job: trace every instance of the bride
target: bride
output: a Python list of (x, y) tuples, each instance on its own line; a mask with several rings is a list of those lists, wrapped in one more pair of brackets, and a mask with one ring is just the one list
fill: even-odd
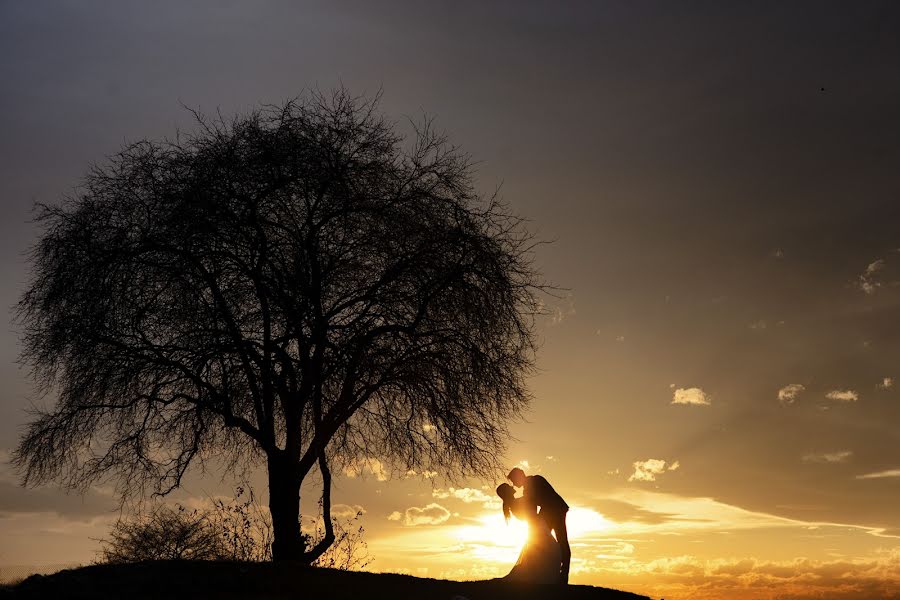
[(560, 575), (561, 555), (559, 544), (551, 535), (551, 531), (544, 519), (540, 517), (535, 506), (528, 503), (522, 498), (515, 498), (515, 490), (511, 485), (503, 483), (495, 490), (503, 502), (502, 510), (508, 522), (511, 514), (528, 525), (528, 535), (515, 565), (505, 579), (518, 582), (539, 583), (558, 583)]

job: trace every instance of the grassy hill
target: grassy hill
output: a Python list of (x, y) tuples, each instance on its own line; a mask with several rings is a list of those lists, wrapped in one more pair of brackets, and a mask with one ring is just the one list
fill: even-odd
[(353, 572), (301, 567), (289, 564), (187, 561), (173, 561), (117, 565), (97, 565), (67, 570), (48, 576), (35, 575), (16, 585), (0, 587), (0, 600), (25, 598), (108, 599), (142, 600), (151, 598), (284, 599), (320, 598), (365, 600), (375, 598), (445, 600), (529, 600), (546, 599), (585, 600), (640, 600), (648, 597), (609, 589), (586, 586), (531, 586), (500, 581), (463, 582), (418, 578), (406, 575)]

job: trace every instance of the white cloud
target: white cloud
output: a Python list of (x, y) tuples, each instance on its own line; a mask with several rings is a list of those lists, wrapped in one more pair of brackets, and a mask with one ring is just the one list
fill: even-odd
[(332, 508), (331, 512), (334, 517), (345, 518), (352, 518), (359, 514), (365, 514), (366, 510), (360, 505), (335, 504)]
[(826, 399), (844, 402), (857, 402), (859, 398), (858, 392), (851, 390), (833, 390), (825, 394)]
[(802, 457), (802, 462), (813, 463), (845, 463), (852, 456), (853, 452), (851, 451), (835, 451), (837, 452), (823, 453), (813, 453), (807, 454)]
[(600, 543), (591, 545), (591, 549), (600, 553), (594, 556), (600, 559), (619, 559), (627, 555), (633, 555), (635, 551), (635, 545), (622, 541), (610, 541), (613, 543)]
[(436, 489), (431, 492), (434, 498), (442, 499), (453, 498), (458, 499), (466, 503), (480, 503), (486, 508), (495, 508), (500, 506), (501, 502), (499, 498), (493, 495), (490, 495), (479, 489), (473, 488), (455, 488), (451, 487), (445, 490), (443, 489)]
[(798, 395), (805, 390), (805, 386), (798, 383), (793, 383), (785, 386), (778, 390), (778, 400), (783, 404), (790, 404), (794, 403)]
[(680, 463), (677, 461), (667, 465), (667, 461), (660, 459), (648, 459), (644, 461), (637, 461), (633, 462), (634, 472), (627, 481), (655, 481), (657, 476), (669, 471), (675, 470), (680, 467)]
[(438, 471), (431, 471), (426, 469), (420, 473), (413, 469), (409, 469), (405, 474), (405, 478), (411, 478), (419, 476), (423, 477), (425, 479), (432, 479), (438, 476)]
[(424, 507), (411, 507), (406, 509), (404, 513), (397, 511), (392, 512), (388, 517), (388, 520), (395, 521), (401, 521), (403, 525), (410, 527), (424, 525), (438, 525), (447, 521), (451, 515), (450, 511), (439, 504), (435, 503), (431, 503)]
[(344, 468), (344, 473), (347, 477), (354, 478), (364, 476), (367, 474), (373, 475), (379, 481), (386, 481), (388, 477), (386, 469), (381, 461), (372, 457), (364, 457), (351, 460)]
[(888, 389), (893, 387), (894, 383), (893, 378), (889, 377), (884, 377), (883, 380), (877, 387), (881, 389)]
[(857, 476), (856, 479), (876, 479), (885, 478), (900, 477), (900, 469), (892, 469), (888, 470), (875, 472)]
[(556, 306), (551, 309), (551, 323), (555, 325), (561, 323), (576, 314), (575, 299), (572, 294), (567, 294)]
[(868, 265), (864, 273), (866, 275), (872, 275), (883, 269), (885, 263), (885, 259), (877, 259)]
[(868, 265), (863, 273), (859, 277), (857, 283), (858, 287), (865, 293), (871, 296), (882, 284), (874, 279), (874, 276), (883, 269), (886, 263), (884, 259), (877, 259)]
[(701, 405), (711, 405), (711, 397), (700, 388), (679, 388), (674, 390), (672, 404)]

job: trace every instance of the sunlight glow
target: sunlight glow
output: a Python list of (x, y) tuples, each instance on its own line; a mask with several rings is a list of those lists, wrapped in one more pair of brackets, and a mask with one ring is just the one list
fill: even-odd
[(500, 511), (486, 514), (476, 518), (475, 524), (456, 527), (453, 533), (454, 537), (464, 543), (470, 556), (483, 560), (508, 564), (515, 562), (526, 539), (528, 530), (526, 524), (518, 519), (511, 518), (508, 525)]
[[(452, 536), (465, 545), (467, 554), (473, 558), (506, 564), (514, 563), (527, 538), (528, 528), (524, 522), (512, 517), (507, 525), (500, 511), (484, 514), (476, 518), (474, 524), (455, 527)], [(573, 507), (567, 516), (567, 527), (570, 540), (577, 540), (582, 537), (609, 531), (615, 525), (594, 510)]]
[(572, 507), (567, 515), (566, 524), (570, 540), (576, 540), (589, 534), (602, 533), (608, 532), (615, 527), (615, 523), (610, 521), (594, 510), (577, 507)]

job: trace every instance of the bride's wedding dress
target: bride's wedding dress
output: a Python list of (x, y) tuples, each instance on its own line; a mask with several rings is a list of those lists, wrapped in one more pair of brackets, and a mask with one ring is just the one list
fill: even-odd
[(552, 535), (549, 527), (543, 518), (538, 515), (534, 507), (528, 505), (519, 498), (511, 505), (511, 512), (517, 518), (526, 522), (528, 526), (528, 535), (515, 566), (506, 577), (507, 580), (532, 583), (558, 583), (560, 579), (561, 554), (559, 545)]

